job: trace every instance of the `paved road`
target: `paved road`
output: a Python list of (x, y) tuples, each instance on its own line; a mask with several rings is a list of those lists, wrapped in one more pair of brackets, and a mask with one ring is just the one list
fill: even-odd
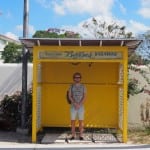
[(99, 144), (95, 145), (97, 144), (82, 145), (78, 144), (79, 145), (75, 144), (74, 145), (72, 144), (46, 144), (48, 145), (44, 144), (25, 144), (27, 143), (22, 144), (12, 143), (14, 144), (7, 143), (9, 144), (4, 144), (3, 142), (2, 146), (0, 142), (0, 150), (4, 149), (7, 150), (17, 150), (15, 149), (20, 150), (150, 150), (150, 145), (135, 145), (119, 144)]

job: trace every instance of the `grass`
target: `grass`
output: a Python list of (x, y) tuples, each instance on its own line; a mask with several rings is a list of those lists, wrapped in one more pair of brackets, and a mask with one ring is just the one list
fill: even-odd
[(135, 144), (150, 144), (150, 127), (148, 127), (144, 130), (132, 130), (128, 131), (128, 142)]

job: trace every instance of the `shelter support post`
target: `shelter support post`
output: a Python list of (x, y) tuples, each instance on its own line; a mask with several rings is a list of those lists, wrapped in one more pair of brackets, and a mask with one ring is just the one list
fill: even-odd
[(126, 51), (124, 51), (124, 60), (123, 67), (124, 65), (123, 69), (124, 67), (123, 71), (124, 77), (123, 92), (124, 90), (123, 94), (124, 92), (123, 97), (123, 142), (126, 143), (127, 141), (127, 127), (128, 119), (127, 120), (128, 113), (127, 115), (128, 110), (127, 112), (128, 106), (127, 107), (128, 103), (127, 95), (128, 87), (128, 52)]
[(37, 64), (36, 59), (37, 58), (33, 57), (33, 94), (32, 109), (32, 141), (33, 143), (36, 142), (36, 137), (37, 139), (36, 134), (36, 127), (37, 121), (36, 114), (37, 110), (36, 112), (37, 108), (37, 100), (36, 102), (37, 98), (37, 89), (36, 91), (37, 85), (37, 81), (36, 83), (37, 79)]

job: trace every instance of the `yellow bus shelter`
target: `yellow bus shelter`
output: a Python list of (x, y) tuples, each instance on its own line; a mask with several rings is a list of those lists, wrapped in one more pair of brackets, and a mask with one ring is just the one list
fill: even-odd
[(85, 39), (60, 39), (38, 38), (22, 38), (21, 40), (27, 49), (32, 49), (33, 53), (33, 93), (32, 126), (32, 142), (36, 142), (37, 138), (37, 133), (41, 128), (46, 127), (70, 127), (70, 121), (69, 104), (67, 104), (66, 96), (66, 92), (69, 86), (72, 82), (72, 76), (74, 72), (80, 72), (82, 75), (82, 82), (86, 85), (87, 89), (87, 98), (85, 104), (85, 127), (96, 128), (115, 128), (122, 132), (122, 141), (127, 143), (127, 104), (128, 106), (127, 97), (127, 93), (128, 83), (127, 79), (128, 75), (128, 49), (133, 50), (139, 44), (139, 40), (128, 39), (130, 40), (122, 39), (95, 39), (91, 40)]

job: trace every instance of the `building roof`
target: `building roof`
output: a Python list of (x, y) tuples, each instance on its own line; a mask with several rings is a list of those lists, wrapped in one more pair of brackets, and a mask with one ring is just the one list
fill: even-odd
[(137, 39), (87, 39), (69, 38), (20, 38), (21, 41), (23, 45), (25, 45), (26, 48), (30, 50), (31, 48), (32, 50), (33, 46), (127, 46), (129, 50), (134, 50), (138, 47), (141, 42), (141, 40)]
[(4, 35), (0, 34), (0, 40), (2, 40), (14, 43), (19, 44), (21, 44), (19, 40), (16, 40), (8, 37)]

